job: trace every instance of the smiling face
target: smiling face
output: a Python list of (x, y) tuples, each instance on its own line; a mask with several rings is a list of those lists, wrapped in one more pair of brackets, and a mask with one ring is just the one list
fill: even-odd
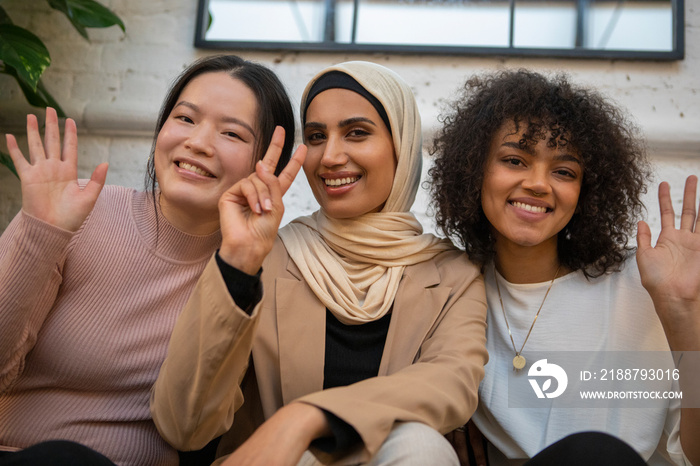
[(501, 126), (491, 142), (485, 168), (482, 189), (482, 207), (495, 235), (497, 254), (507, 248), (527, 248), (538, 247), (547, 249), (556, 256), (557, 234), (564, 228), (575, 213), (581, 188), (583, 169), (579, 155), (569, 147), (547, 147), (548, 138), (520, 149), (519, 141), (523, 138), (524, 128), (516, 132), (514, 123), (510, 122)]
[(391, 191), (397, 163), (391, 134), (372, 104), (355, 92), (345, 89), (329, 89), (318, 94), (311, 102), (307, 109), (304, 130), (304, 140), (308, 147), (304, 170), (315, 197), (328, 216), (334, 218), (350, 218), (381, 210)]
[(177, 228), (192, 234), (205, 234), (218, 230), (218, 200), (225, 191), (239, 180), (251, 173), (257, 132), (258, 103), (253, 93), (244, 83), (224, 72), (210, 72), (194, 77), (182, 91), (157, 137), (154, 156), (156, 174), (160, 190), (160, 206), (164, 216)]

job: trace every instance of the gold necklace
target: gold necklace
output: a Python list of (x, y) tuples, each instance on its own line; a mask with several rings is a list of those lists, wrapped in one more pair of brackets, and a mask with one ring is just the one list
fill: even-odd
[(528, 339), (534, 327), (536, 321), (557, 276), (561, 267), (561, 263), (555, 273), (544, 296), (526, 337), (521, 347), (520, 351), (517, 350), (507, 318), (501, 295), (497, 277), (496, 274), (496, 267), (494, 262), (494, 278), (496, 285), (499, 299), (501, 307), (515, 354), (515, 356), (512, 361), (513, 367), (516, 372), (524, 368), (526, 364), (526, 359), (521, 354)]

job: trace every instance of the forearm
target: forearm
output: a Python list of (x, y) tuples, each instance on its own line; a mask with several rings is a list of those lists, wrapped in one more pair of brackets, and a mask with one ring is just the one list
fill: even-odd
[(291, 466), (296, 465), (313, 440), (330, 434), (330, 429), (324, 413), (319, 409), (303, 403), (293, 402), (281, 408), (257, 429), (250, 438), (225, 460), (224, 466), (251, 465), (260, 465)]
[(666, 336), (672, 351), (700, 351), (700, 312), (700, 301), (691, 301), (679, 299), (672, 300), (656, 298), (652, 294), (652, 299)]
[(681, 413), (680, 438), (683, 452), (693, 465), (700, 465), (700, 445), (697, 438), (700, 438), (700, 408), (682, 408)]
[(478, 386), (483, 376), (483, 367), (487, 359), (485, 347), (485, 305), (478, 302), (470, 303), (467, 309), (461, 307), (467, 303), (463, 301), (447, 314), (433, 334), (424, 341), (417, 360), (396, 372), (380, 377), (375, 377), (344, 387), (339, 387), (307, 395), (299, 400), (326, 410), (346, 422), (356, 430), (362, 439), (363, 446), (362, 461), (366, 460), (377, 451), (393, 427), (395, 422), (421, 422), (439, 431), (446, 432), (466, 422), (476, 408)]
[(694, 465), (700, 465), (700, 445), (697, 441), (700, 436), (700, 375), (700, 352), (700, 324), (696, 316), (700, 316), (700, 308), (696, 302), (679, 300), (663, 300), (655, 299), (654, 304), (659, 316), (671, 350), (683, 355), (678, 367), (680, 374), (680, 390), (686, 395), (682, 406), (687, 404), (697, 407), (683, 407), (681, 411), (680, 434), (681, 445), (686, 456)]
[(73, 234), (44, 223), (21, 212), (0, 238), (0, 323), (0, 392), (6, 389), (21, 372), (26, 354), (30, 351), (36, 341), (36, 337), (56, 298), (62, 279), (62, 270), (67, 248)]
[[(475, 371), (470, 374), (452, 366), (456, 371), (451, 373), (448, 367), (435, 367), (442, 362), (436, 361), (432, 363), (418, 363), (388, 376), (371, 378), (346, 387), (338, 387), (302, 397), (299, 401), (310, 404), (333, 414), (356, 430), (360, 437), (367, 454), (372, 455), (377, 451), (396, 422), (420, 422), (442, 432), (447, 432), (465, 423), (476, 408), (478, 384), (482, 377)], [(483, 367), (483, 360), (473, 360)]]
[(299, 445), (303, 447), (303, 451), (307, 450), (312, 442), (317, 439), (330, 436), (332, 432), (326, 416), (321, 409), (303, 403), (293, 402), (279, 410), (273, 417), (279, 416), (286, 420), (284, 423), (288, 426), (290, 430), (296, 431), (297, 440)]
[(214, 438), (229, 430), (233, 422), (235, 412), (243, 402), (240, 384), (248, 366), (257, 319), (258, 304), (250, 316), (238, 308), (230, 296), (214, 258), (207, 266), (174, 328), (167, 356), (151, 394), (151, 413), (160, 433), (170, 444), (179, 449), (190, 450), (201, 448)]

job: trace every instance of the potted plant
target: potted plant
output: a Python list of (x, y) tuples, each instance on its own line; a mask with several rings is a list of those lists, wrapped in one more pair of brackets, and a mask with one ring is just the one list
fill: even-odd
[[(66, 116), (58, 103), (51, 95), (42, 82), (41, 76), (51, 63), (49, 51), (43, 42), (28, 29), (15, 25), (3, 7), (0, 5), (0, 73), (12, 76), (17, 82), (28, 102), (33, 106), (44, 108), (48, 106), (54, 107), (61, 118)], [(102, 28), (118, 25), (125, 32), (125, 27), (121, 19), (103, 5), (93, 0), (47, 0), (50, 7), (64, 14), (80, 35), (89, 41), (87, 28)], [(15, 169), (8, 154), (0, 152), (0, 164), (5, 165), (17, 176)]]

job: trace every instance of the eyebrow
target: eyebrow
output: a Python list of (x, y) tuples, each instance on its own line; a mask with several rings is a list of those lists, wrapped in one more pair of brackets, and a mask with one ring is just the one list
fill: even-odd
[(328, 128), (327, 127), (327, 125), (322, 123), (316, 122), (306, 122), (304, 126), (304, 128), (324, 129)]
[[(235, 117), (225, 116), (220, 119), (225, 123), (230, 123), (237, 124), (244, 127), (246, 129), (255, 137), (256, 137), (255, 131), (253, 129), (248, 123)], [(201, 113), (201, 108), (195, 104), (187, 101), (180, 101), (173, 107), (176, 108), (179, 106), (184, 106), (189, 108), (196, 112)]]
[[(358, 123), (367, 123), (376, 126), (376, 125), (371, 119), (364, 117), (352, 117), (347, 119), (339, 121), (337, 126), (342, 128), (343, 127)], [(306, 128), (327, 129), (327, 125), (323, 123), (317, 122), (306, 122), (304, 126)]]
[(338, 124), (339, 127), (342, 127), (350, 125), (357, 123), (367, 123), (376, 126), (376, 125), (371, 119), (364, 117), (353, 117), (340, 121)]
[[(582, 166), (581, 160), (577, 157), (567, 153), (555, 155), (553, 160), (560, 161), (567, 161), (574, 162)], [(525, 151), (529, 154), (534, 155), (534, 151), (530, 147), (522, 148), (519, 143), (513, 142), (504, 142), (501, 147), (507, 147)]]

